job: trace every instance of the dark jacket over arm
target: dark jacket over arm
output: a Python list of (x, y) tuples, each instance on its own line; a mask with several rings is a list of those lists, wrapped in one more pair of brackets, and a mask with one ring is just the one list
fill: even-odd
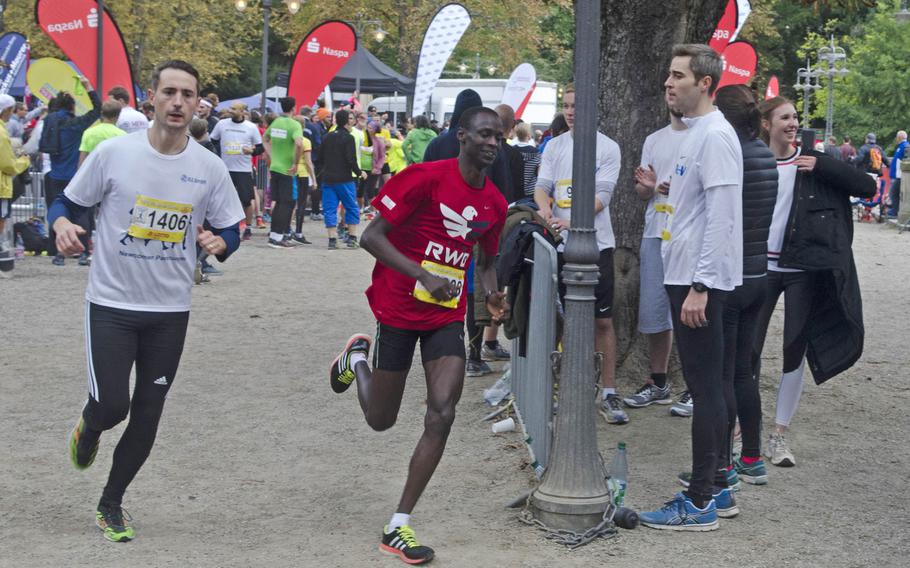
[(353, 181), (353, 175), (360, 176), (361, 172), (356, 158), (354, 137), (345, 129), (336, 129), (323, 139), (317, 159), (318, 163), (316, 167), (320, 174), (322, 183), (347, 183)]
[(871, 198), (876, 192), (876, 182), (864, 172), (819, 152), (809, 151), (804, 154), (818, 158), (813, 172), (797, 174), (794, 203), (789, 216), (779, 263), (781, 267), (804, 269), (816, 273), (816, 291), (807, 324), (808, 349), (807, 359), (815, 381), (819, 384), (851, 367), (863, 353), (864, 330), (860, 289), (852, 252), (853, 226), (850, 197)]

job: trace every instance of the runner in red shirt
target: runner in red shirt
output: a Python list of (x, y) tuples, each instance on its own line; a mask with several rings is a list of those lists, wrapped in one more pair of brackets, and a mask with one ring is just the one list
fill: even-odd
[(465, 375), (464, 319), (466, 310), (465, 275), (475, 243), (483, 247), (487, 261), (477, 267), (490, 312), (497, 321), (506, 314), (504, 296), (498, 289), (493, 264), (507, 208), (504, 198), (484, 173), (498, 154), (503, 124), (493, 109), (476, 107), (464, 112), (457, 128), (461, 151), (457, 159), (413, 165), (389, 180), (372, 203), (379, 215), (362, 234), (361, 246), (377, 259), (367, 297), (378, 323), (372, 370), (366, 361), (373, 340), (363, 333), (352, 336), (330, 368), (330, 382), (334, 392), (343, 392), (356, 380), (359, 401), (368, 425), (380, 432), (395, 424), (416, 344), (419, 339), (427, 386), (427, 411), (423, 434), (412, 457), (405, 487), (397, 511), (384, 530), (379, 550), (397, 555), (408, 564), (423, 564), (433, 559), (433, 549), (419, 545), (410, 526), (410, 513), (428, 483), (442, 455), (460, 397)]

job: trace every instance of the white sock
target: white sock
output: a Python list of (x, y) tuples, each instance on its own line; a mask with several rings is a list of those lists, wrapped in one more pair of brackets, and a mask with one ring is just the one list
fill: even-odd
[(405, 525), (409, 525), (410, 521), (410, 514), (399, 513), (397, 512), (392, 516), (387, 528), (391, 531), (397, 528)]
[(362, 361), (366, 362), (367, 360), (366, 354), (360, 351), (357, 351), (352, 354), (350, 358), (350, 363), (352, 370), (356, 364)]
[(602, 390), (602, 398), (605, 398), (604, 399), (609, 395), (615, 395), (616, 393), (616, 388), (604, 387)]
[(299, 233), (296, 233), (297, 238), (302, 238), (303, 236), (303, 234), (298, 232)]
[(283, 240), (283, 235), (280, 234), (275, 232), (270, 232), (268, 237), (272, 240), (279, 241)]
[(783, 426), (789, 426), (793, 418), (798, 407), (803, 388), (803, 381), (805, 362), (804, 358), (799, 367), (793, 371), (782, 373), (781, 380), (779, 387), (776, 406), (776, 416), (775, 420), (776, 424)]

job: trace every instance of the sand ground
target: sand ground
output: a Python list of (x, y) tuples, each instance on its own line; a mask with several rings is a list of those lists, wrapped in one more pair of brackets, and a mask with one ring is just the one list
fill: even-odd
[[(346, 338), (355, 331), (370, 331), (374, 324), (363, 293), (372, 264), (365, 251), (327, 251), (319, 226), (308, 222), (305, 231), (317, 244), (300, 250), (280, 251), (267, 248), (260, 233), (224, 266), (226, 274), (194, 290), (194, 306), (186, 347), (152, 455), (127, 493), (124, 505), (132, 514), (139, 538), (128, 544), (107, 543), (94, 525), (93, 514), (122, 425), (104, 436), (96, 465), (83, 473), (71, 468), (65, 443), (86, 395), (83, 337), (83, 292), (88, 271), (72, 262), (60, 269), (41, 257), (18, 262), (14, 278), (0, 282), (0, 313), (5, 328), (0, 354), (0, 567), (148, 566), (153, 567), (301, 567), (395, 566), (397, 561), (377, 553), (378, 533), (397, 503), (410, 453), (421, 430), (424, 391), (422, 372), (415, 365), (397, 426), (384, 433), (373, 433), (363, 422), (353, 392), (332, 395), (326, 380), (327, 366)], [(767, 487), (747, 487), (737, 496), (743, 513), (711, 534), (668, 534), (643, 527), (571, 552), (545, 540), (502, 506), (532, 485), (518, 433), (494, 435), (480, 418), (488, 411), (480, 394), (496, 377), (469, 379), (443, 462), (414, 514), (414, 524), (422, 540), (437, 550), (436, 566), (659, 566), (663, 565), (826, 566), (906, 566), (910, 545), (910, 499), (906, 498), (909, 387), (906, 383), (910, 265), (910, 237), (879, 225), (857, 225), (855, 249), (865, 302), (866, 352), (857, 366), (819, 388), (808, 379), (790, 440), (799, 464), (791, 469), (771, 468)], [(607, 459), (619, 439), (628, 442), (630, 458), (629, 505), (651, 509), (676, 492), (675, 474), (687, 467), (689, 422), (654, 407), (632, 412), (632, 423), (618, 428), (599, 421), (598, 442)], [(774, 413), (781, 325), (779, 312), (772, 323), (762, 388), (766, 418)], [(642, 377), (619, 377), (623, 393), (633, 391)]]

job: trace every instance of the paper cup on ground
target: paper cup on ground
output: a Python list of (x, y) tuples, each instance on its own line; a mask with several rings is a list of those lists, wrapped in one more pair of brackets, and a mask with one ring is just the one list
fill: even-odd
[(496, 422), (492, 425), (492, 429), (493, 433), (501, 433), (513, 431), (515, 430), (515, 423), (514, 419), (510, 417), (504, 420)]

